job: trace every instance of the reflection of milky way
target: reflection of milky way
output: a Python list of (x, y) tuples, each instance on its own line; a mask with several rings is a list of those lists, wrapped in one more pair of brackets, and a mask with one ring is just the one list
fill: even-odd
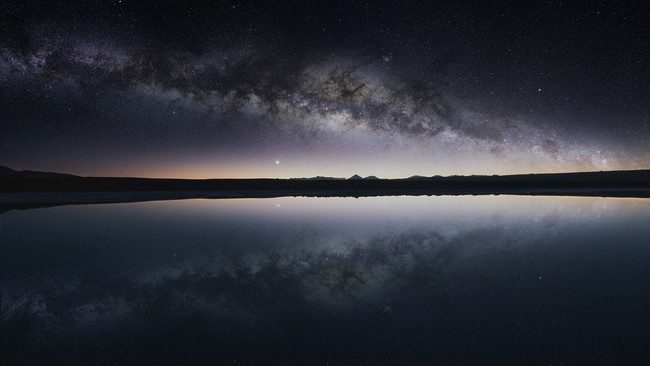
[[(568, 324), (581, 341), (587, 333), (589, 342), (611, 342), (612, 333), (594, 333), (593, 319), (605, 319), (614, 331), (623, 329), (628, 340), (647, 323), (642, 307), (650, 298), (638, 285), (647, 282), (647, 202), (640, 200), (591, 198), (503, 197), (395, 197), (364, 199), (313, 199), (207, 200), (65, 207), (9, 212), (3, 215), (3, 258), (0, 306), (3, 361), (47, 359), (50, 363), (73, 354), (86, 362), (101, 354), (113, 363), (128, 364), (139, 357), (163, 357), (162, 363), (191, 354), (225, 362), (234, 358), (279, 357), (322, 357), (354, 344), (353, 353), (369, 359), (410, 352), (447, 357), (471, 343), (474, 348), (495, 353), (481, 331), (490, 330), (499, 349), (525, 339), (519, 335), (543, 332), (549, 324), (565, 333)], [(443, 351), (431, 346), (452, 345)]]
[[(44, 282), (21, 277), (2, 282), (2, 322), (15, 331), (25, 332), (23, 321), (27, 318), (34, 328), (29, 331), (51, 331), (71, 322), (77, 330), (88, 324), (127, 321), (153, 313), (169, 316), (200, 314), (213, 320), (246, 321), (265, 321), (278, 312), (306, 311), (373, 312), (380, 314), (405, 301), (401, 297), (441, 295), (453, 273), (493, 252), (524, 251), (537, 246), (553, 246), (567, 231), (597, 213), (609, 217), (625, 207), (630, 213), (642, 209), (643, 202), (614, 201), (572, 198), (554, 200), (493, 197), (466, 199), (457, 197), (403, 198), (391, 197), (371, 200), (331, 199), (326, 200), (289, 198), (276, 201), (291, 211), (276, 219), (269, 217), (278, 213), (275, 204), (259, 200), (161, 202), (142, 204), (143, 213), (166, 212), (154, 221), (163, 226), (171, 218), (182, 227), (194, 222), (215, 227), (216, 232), (227, 238), (230, 216), (256, 228), (253, 241), (246, 246), (245, 228), (234, 226), (236, 236), (231, 239), (191, 239), (195, 241), (208, 240), (212, 243), (206, 249), (194, 249), (189, 245), (177, 256), (178, 248), (154, 247), (153, 252), (137, 253), (148, 259), (133, 268), (122, 268), (122, 264), (132, 262), (118, 257), (115, 263), (103, 259), (99, 270), (107, 272), (88, 281), (64, 272)], [(104, 229), (122, 225), (141, 216), (119, 217), (99, 206), (83, 215), (91, 222), (115, 222)], [(160, 259), (169, 249), (174, 253), (172, 263)], [(49, 255), (53, 264), (58, 262), (59, 253)], [(276, 228), (264, 226), (267, 220), (274, 220)], [(309, 213), (318, 202), (319, 211)], [(125, 206), (116, 211), (124, 213), (129, 207)], [(502, 204), (510, 209), (506, 212), (501, 211)], [(63, 220), (79, 221), (72, 216)], [(344, 225), (349, 221), (355, 222), (353, 226)], [(388, 221), (391, 225), (375, 226)]]
[[(29, 316), (49, 328), (63, 322), (95, 322), (107, 317), (126, 316), (156, 312), (190, 312), (199, 311), (208, 316), (236, 318), (240, 320), (262, 319), (290, 303), (296, 306), (350, 306), (381, 310), (383, 302), (391, 301), (390, 289), (412, 282), (417, 277), (433, 285), (456, 251), (441, 237), (433, 233), (396, 237), (376, 238), (363, 245), (345, 244), (349, 249), (342, 253), (328, 250), (311, 251), (306, 248), (287, 255), (273, 253), (253, 262), (238, 258), (218, 257), (203, 261), (183, 270), (167, 269), (168, 273), (161, 277), (133, 279), (111, 279), (101, 285), (103, 294), (91, 290), (81, 283), (76, 283), (44, 288), (37, 295), (13, 294), (9, 290), (3, 298), (3, 323), (14, 323), (24, 316)], [(48, 300), (54, 295), (73, 309), (58, 308)], [(93, 294), (90, 299), (78, 299), (79, 294)], [(115, 291), (127, 294), (120, 297)], [(89, 286), (99, 286), (95, 281)]]
[[(241, 166), (231, 174), (290, 175), (316, 173), (342, 175), (359, 168), (361, 173), (395, 176), (428, 172), (473, 173), (627, 168), (642, 165), (642, 155), (630, 159), (626, 150), (612, 150), (601, 144), (572, 140), (570, 132), (539, 119), (518, 114), (495, 113), (473, 107), (447, 92), (441, 74), (410, 75), (381, 55), (359, 54), (321, 59), (307, 53), (298, 58), (277, 54), (270, 48), (253, 46), (206, 50), (199, 54), (168, 50), (164, 52), (145, 47), (116, 45), (115, 41), (72, 38), (65, 41), (41, 33), (31, 35), (35, 40), (29, 49), (1, 48), (0, 70), (6, 82), (1, 94), (17, 105), (39, 103), (35, 108), (10, 109), (10, 118), (33, 121), (9, 131), (17, 138), (8, 145), (20, 152), (20, 136), (30, 124), (39, 121), (62, 133), (55, 139), (44, 143), (66, 150), (71, 146), (60, 146), (79, 136), (95, 141), (96, 149), (112, 151), (120, 159), (119, 145), (127, 151), (142, 148), (141, 139), (152, 141), (144, 144), (150, 153), (165, 145), (164, 159), (174, 155), (175, 145), (182, 153), (191, 145), (195, 154), (190, 165), (199, 167), (209, 163), (224, 167)], [(251, 158), (229, 157), (226, 151), (244, 151), (244, 156), (303, 156), (306, 161), (282, 166), (291, 170), (274, 171)], [(357, 163), (347, 167), (340, 159), (349, 154), (357, 157)], [(192, 169), (186, 167), (180, 174), (192, 174)], [(244, 174), (246, 168), (259, 170)], [(171, 167), (179, 161), (169, 159)]]

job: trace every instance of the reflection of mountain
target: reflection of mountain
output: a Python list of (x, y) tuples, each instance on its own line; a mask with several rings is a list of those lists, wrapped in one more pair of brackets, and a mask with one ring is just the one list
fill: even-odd
[(517, 175), (501, 176), (473, 176), (427, 177), (415, 176), (404, 179), (379, 179), (373, 176), (365, 178), (355, 175), (347, 179), (319, 177), (303, 179), (164, 179), (97, 177), (80, 177), (71, 175), (25, 171), (20, 172), (4, 167), (0, 171), (0, 192), (30, 192), (30, 195), (4, 195), (0, 201), (0, 211), (13, 208), (82, 203), (125, 202), (170, 199), (198, 198), (267, 197), (296, 196), (353, 196), (426, 195), (508, 194), (531, 195), (552, 195), (650, 197), (650, 170)]

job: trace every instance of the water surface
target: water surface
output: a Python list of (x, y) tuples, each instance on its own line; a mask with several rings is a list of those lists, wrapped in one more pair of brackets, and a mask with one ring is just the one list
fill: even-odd
[(437, 197), (295, 198), (172, 201), (59, 207), (9, 212), (0, 216), (2, 364), (345, 364), (400, 364), (524, 362), (546, 364), (650, 362), (650, 199), (499, 196)]

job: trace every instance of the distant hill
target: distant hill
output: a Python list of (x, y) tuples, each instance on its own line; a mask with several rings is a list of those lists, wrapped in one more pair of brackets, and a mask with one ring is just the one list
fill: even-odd
[(48, 172), (43, 172), (27, 170), (18, 171), (4, 166), (0, 166), (0, 179), (28, 179), (51, 178), (66, 178), (79, 177), (74, 175), (68, 174)]
[(290, 178), (290, 180), (345, 180), (345, 178), (330, 177), (322, 176), (315, 176), (317, 177), (301, 178)]
[(81, 177), (73, 175), (47, 172), (20, 171), (0, 166), (0, 192), (83, 192), (87, 193), (100, 192), (154, 192), (158, 195), (184, 192), (184, 195), (219, 197), (248, 197), (309, 196), (347, 196), (471, 194), (524, 194), (650, 197), (650, 170), (613, 171), (574, 173), (529, 174), (498, 176), (470, 176), (430, 177), (414, 176), (404, 179), (380, 179), (374, 176), (363, 178), (356, 174), (348, 179), (327, 177), (291, 179), (165, 179), (106, 177)]

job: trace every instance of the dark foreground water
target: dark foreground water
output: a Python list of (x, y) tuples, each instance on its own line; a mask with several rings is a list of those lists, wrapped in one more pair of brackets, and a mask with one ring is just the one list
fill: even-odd
[(508, 361), (529, 364), (642, 364), (650, 362), (650, 199), (513, 197), (473, 197), (293, 198), (224, 200), (200, 200), (60, 207), (9, 212), (0, 216), (1, 294), (1, 365), (208, 364), (333, 364), (496, 364)]

